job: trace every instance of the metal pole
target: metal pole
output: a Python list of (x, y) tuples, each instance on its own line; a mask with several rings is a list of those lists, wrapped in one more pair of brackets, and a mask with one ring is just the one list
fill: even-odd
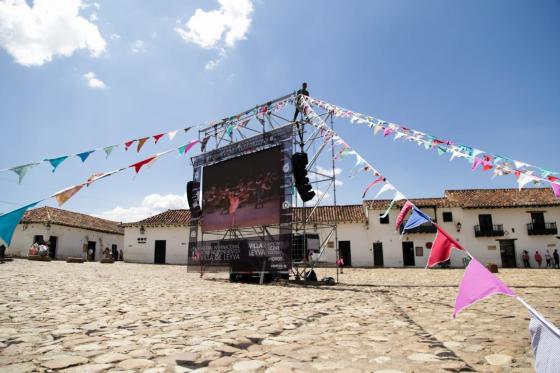
[[(333, 195), (334, 211), (337, 212), (336, 185), (335, 164), (334, 143), (334, 139), (331, 139), (331, 146), (332, 164), (332, 168), (333, 176), (332, 174), (333, 191)], [(335, 246), (336, 258), (338, 261), (339, 255), (339, 249), (337, 231), (337, 217), (335, 213), (334, 223), (335, 225)], [(339, 267), (340, 266), (336, 265), (336, 278), (337, 284), (339, 281)], [(334, 132), (334, 122), (332, 112), (330, 116), (331, 118), (331, 128)]]

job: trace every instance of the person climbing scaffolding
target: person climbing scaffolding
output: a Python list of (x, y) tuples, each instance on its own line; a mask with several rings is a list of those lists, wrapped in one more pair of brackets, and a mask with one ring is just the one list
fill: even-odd
[[(305, 82), (303, 83), (302, 84), (302, 88), (300, 89), (296, 92), (297, 96), (298, 99), (300, 95), (302, 95), (309, 96), (309, 92), (307, 90), (307, 83)], [(296, 109), (294, 114), (293, 121), (296, 121), (297, 117), (299, 113), (299, 105), (298, 107), (299, 102), (296, 102)]]

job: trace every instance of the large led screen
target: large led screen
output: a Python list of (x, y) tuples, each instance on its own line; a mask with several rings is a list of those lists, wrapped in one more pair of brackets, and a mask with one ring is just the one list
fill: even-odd
[(204, 232), (243, 227), (258, 226), (280, 224), (282, 165), (282, 148), (279, 146), (225, 161), (203, 168), (203, 194), (201, 224)]

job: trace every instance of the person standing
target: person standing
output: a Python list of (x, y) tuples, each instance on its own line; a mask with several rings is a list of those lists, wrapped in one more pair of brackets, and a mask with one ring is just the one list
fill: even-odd
[[(305, 82), (303, 83), (302, 84), (302, 88), (296, 92), (297, 96), (296, 95), (296, 100), (298, 100), (300, 96), (300, 95), (309, 96), (309, 92), (307, 90), (307, 83)], [(299, 105), (298, 107), (299, 102), (296, 102), (296, 109), (294, 114), (293, 121), (295, 122), (300, 111), (299, 110)]]
[(1, 244), (0, 247), (0, 264), (2, 264), (4, 263), (6, 247), (5, 245)]
[(541, 268), (542, 261), (542, 257), (538, 250), (535, 253), (535, 260), (537, 263), (539, 268)]
[(344, 261), (342, 257), (339, 257), (337, 260), (337, 264), (340, 270), (340, 273), (343, 274)]
[(529, 255), (527, 250), (524, 250), (522, 256), (522, 258), (524, 265), (525, 268), (529, 268), (530, 267), (529, 256)]
[(552, 257), (548, 249), (547, 248), (545, 255), (546, 266), (547, 268), (551, 268), (552, 266)]
[(558, 252), (556, 248), (553, 253), (554, 263), (554, 265), (555, 267), (560, 269), (560, 257)]

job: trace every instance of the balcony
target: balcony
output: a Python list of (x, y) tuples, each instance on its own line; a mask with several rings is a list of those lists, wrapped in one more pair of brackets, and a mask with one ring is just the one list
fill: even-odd
[(528, 234), (529, 235), (555, 235), (558, 233), (557, 226), (555, 222), (551, 223), (531, 223), (527, 224)]
[[(424, 223), (419, 226), (409, 230), (406, 230), (405, 234), (422, 233), (437, 233), (437, 229), (435, 225), (433, 223), (427, 222), (429, 223)], [(407, 221), (406, 219), (400, 226), (400, 233), (403, 233), (404, 226), (406, 225)]]
[(475, 236), (476, 237), (489, 237), (504, 236), (504, 232), (503, 225), (499, 224), (499, 225), (486, 226), (482, 226), (478, 225), (474, 226)]

